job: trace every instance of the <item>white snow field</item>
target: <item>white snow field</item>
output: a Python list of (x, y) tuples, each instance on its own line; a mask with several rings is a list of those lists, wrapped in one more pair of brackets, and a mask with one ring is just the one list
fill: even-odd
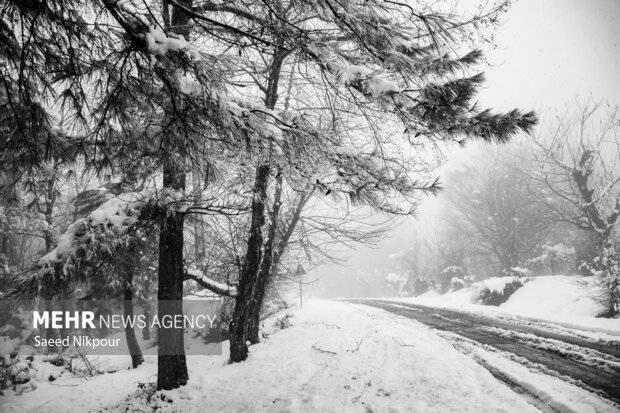
[[(524, 412), (539, 411), (521, 396), (511, 390), (470, 357), (458, 351), (448, 342), (420, 323), (373, 308), (329, 301), (312, 301), (303, 309), (294, 311), (291, 327), (273, 332), (263, 343), (253, 346), (247, 362), (231, 365), (227, 364), (227, 353), (220, 356), (188, 356), (190, 380), (187, 386), (171, 391), (152, 392), (152, 384), (156, 379), (156, 358), (148, 356), (145, 364), (134, 370), (129, 370), (129, 357), (116, 356), (98, 360), (104, 368), (117, 367), (119, 371), (87, 379), (59, 378), (52, 383), (41, 378), (37, 390), (18, 396), (11, 394), (0, 398), (0, 412), (65, 412), (110, 411), (207, 412)], [(43, 377), (50, 372), (39, 371)]]
[(505, 302), (498, 307), (475, 304), (475, 299), (479, 290), (485, 286), (491, 289), (502, 289), (506, 281), (510, 281), (511, 277), (497, 277), (482, 281), (461, 289), (441, 295), (433, 291), (428, 292), (417, 297), (397, 298), (392, 300), (402, 302), (459, 310), (494, 317), (510, 318), (549, 322), (565, 328), (580, 330), (581, 334), (596, 338), (602, 338), (616, 341), (620, 335), (620, 319), (597, 318), (596, 315), (603, 311), (603, 307), (594, 298), (596, 289), (594, 277), (567, 276), (566, 275), (532, 277)]

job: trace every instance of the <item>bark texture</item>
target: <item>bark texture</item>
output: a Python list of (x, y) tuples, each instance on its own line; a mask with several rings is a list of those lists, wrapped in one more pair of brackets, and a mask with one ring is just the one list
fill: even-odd
[[(133, 281), (136, 261), (135, 260), (135, 248), (130, 247), (126, 258), (124, 261), (124, 267), (125, 281), (123, 291), (123, 303), (124, 315), (126, 319), (132, 319), (134, 315), (133, 290)], [(125, 335), (127, 342), (129, 352), (132, 362), (132, 367), (136, 368), (143, 363), (144, 359), (133, 327), (128, 323), (125, 327)]]

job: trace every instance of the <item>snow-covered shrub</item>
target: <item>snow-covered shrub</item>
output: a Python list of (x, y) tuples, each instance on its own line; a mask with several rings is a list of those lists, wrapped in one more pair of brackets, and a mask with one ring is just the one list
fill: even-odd
[(613, 247), (611, 246), (603, 248), (596, 261), (599, 270), (591, 271), (597, 278), (597, 283), (600, 291), (599, 300), (603, 305), (606, 310), (598, 316), (605, 317), (617, 317), (620, 313), (620, 258)]
[(530, 272), (528, 269), (519, 267), (513, 267), (511, 268), (502, 270), (502, 275), (505, 277), (526, 277), (530, 276)]
[(440, 293), (444, 293), (448, 291), (451, 287), (451, 283), (454, 278), (460, 279), (464, 279), (466, 275), (465, 271), (461, 267), (457, 266), (449, 266), (442, 271), (437, 277), (439, 290)]
[(464, 279), (462, 278), (457, 277), (453, 277), (450, 282), (450, 290), (455, 291), (457, 291), (463, 288), (467, 285)]
[(276, 319), (274, 323), (274, 326), (276, 330), (280, 330), (285, 329), (291, 326), (292, 324), (290, 319), (294, 316), (290, 313), (288, 313), (283, 316)]
[(428, 291), (432, 285), (431, 280), (430, 282), (427, 278), (421, 277), (416, 277), (413, 281), (412, 291), (414, 296), (420, 295)]
[(0, 329), (0, 355), (7, 354), (13, 351), (18, 350), (20, 346), (32, 344), (33, 338), (38, 331), (32, 328), (32, 318), (29, 312), (24, 310), (23, 308), (17, 308), (8, 318), (4, 320)]
[(480, 287), (474, 297), (474, 301), (479, 304), (486, 305), (498, 306), (504, 303), (509, 299), (511, 295), (524, 285), (528, 280), (527, 278), (519, 277), (497, 277), (482, 281)]

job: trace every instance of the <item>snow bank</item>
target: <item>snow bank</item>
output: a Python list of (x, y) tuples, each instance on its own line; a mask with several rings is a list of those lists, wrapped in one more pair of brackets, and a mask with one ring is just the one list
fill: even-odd
[(102, 375), (81, 383), (58, 380), (58, 387), (46, 382), (34, 392), (13, 399), (0, 408), (3, 412), (26, 411), (46, 412), (99, 410), (116, 411), (200, 412), (205, 411), (231, 412), (258, 411), (281, 412), (300, 411), (343, 412), (357, 411), (491, 412), (508, 411), (531, 412), (536, 410), (521, 398), (495, 379), (472, 359), (458, 352), (447, 342), (417, 322), (377, 309), (337, 302), (311, 302), (302, 310), (298, 310), (291, 319), (292, 327), (278, 331), (265, 342), (251, 347), (247, 362), (227, 365), (227, 356), (188, 356), (190, 380), (188, 385), (176, 390), (157, 392), (154, 396), (146, 389), (137, 390), (138, 383), (154, 383), (156, 366), (152, 358), (136, 370), (121, 369), (115, 373)]
[[(93, 360), (93, 365), (111, 373), (91, 377), (87, 376), (79, 377), (72, 376), (63, 368), (36, 359), (32, 366), (36, 368), (35, 379), (38, 385), (37, 390), (24, 392), (21, 396), (16, 396), (12, 391), (7, 391), (5, 396), (0, 396), (0, 410), (4, 413), (18, 413), (31, 412), (44, 413), (97, 411), (107, 406), (120, 403), (138, 384), (150, 381), (157, 371), (156, 356), (146, 356), (144, 364), (137, 369), (131, 369), (131, 362), (128, 356), (101, 356)], [(56, 378), (51, 382), (47, 379), (51, 376)]]
[(594, 283), (595, 279), (591, 277), (586, 278), (565, 276), (542, 276), (534, 278), (532, 282), (527, 283), (513, 294), (508, 301), (501, 306), (502, 309), (513, 312), (535, 314), (545, 314), (549, 315), (560, 314), (568, 316), (579, 316), (594, 317), (603, 311), (603, 307), (592, 298), (597, 293)]
[[(498, 307), (479, 305), (474, 303), (481, 286), (480, 283), (452, 292), (441, 295), (434, 293), (427, 293), (417, 297), (394, 299), (394, 300), (444, 308), (456, 309), (484, 315), (547, 321), (569, 328), (615, 336), (620, 336), (620, 319), (610, 319), (596, 318), (595, 316), (603, 311), (603, 307), (594, 299), (596, 295), (595, 279), (591, 277), (569, 276), (558, 276), (533, 277), (514, 293), (510, 297), (507, 301)], [(500, 289), (514, 277), (501, 277), (482, 281), (488, 288)], [(597, 334), (588, 334), (601, 338), (605, 338)]]
[(493, 277), (476, 284), (480, 285), (479, 286), (483, 285), (487, 287), (491, 292), (501, 293), (505, 289), (506, 285), (516, 281), (520, 281), (518, 277)]
[(459, 308), (475, 304), (477, 298), (482, 290), (487, 289), (492, 292), (502, 292), (506, 285), (518, 279), (517, 277), (494, 277), (489, 279), (475, 283), (473, 285), (459, 289), (455, 291), (449, 291), (448, 293), (441, 295), (435, 291), (429, 291), (417, 297), (403, 299), (406, 301), (412, 301), (428, 305), (442, 305), (451, 308)]

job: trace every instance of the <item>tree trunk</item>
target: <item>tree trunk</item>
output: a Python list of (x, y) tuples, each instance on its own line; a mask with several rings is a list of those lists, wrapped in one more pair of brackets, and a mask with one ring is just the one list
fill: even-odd
[(264, 214), (267, 188), (270, 169), (269, 165), (261, 165), (257, 167), (252, 204), (252, 216), (247, 251), (238, 287), (239, 294), (235, 299), (235, 307), (229, 329), (230, 357), (232, 362), (239, 362), (247, 359), (248, 349), (247, 343), (248, 337), (248, 330), (252, 314), (256, 311), (256, 305), (260, 308), (260, 304), (253, 299), (262, 257), (263, 237), (262, 230), (265, 220)]
[[(164, 211), (160, 224), (158, 283), (158, 316), (160, 320), (165, 316), (178, 317), (183, 315), (183, 281), (184, 275), (183, 250), (184, 240), (183, 235), (184, 218), (183, 214), (172, 211)], [(184, 328), (158, 328), (158, 390), (167, 390), (180, 387), (188, 382), (188, 373), (184, 348)], [(165, 138), (164, 149), (178, 155), (178, 159), (169, 159), (163, 168), (163, 187), (170, 190), (185, 191), (186, 178), (183, 163), (183, 148), (175, 141), (181, 137), (171, 135)], [(166, 1), (162, 1), (162, 13), (165, 20), (164, 28), (184, 37), (189, 41), (190, 19), (181, 8), (169, 5)], [(191, 9), (193, 0), (178, 0), (179, 5)]]
[(152, 340), (151, 339), (151, 331), (150, 326), (152, 322), (152, 311), (150, 305), (148, 301), (144, 303), (144, 311), (145, 325), (143, 329), (142, 330), (142, 337), (144, 341)]
[[(44, 232), (43, 236), (45, 244), (45, 252), (48, 253), (54, 248), (54, 238), (52, 229), (53, 221), (53, 213), (55, 198), (55, 179), (52, 178), (47, 181), (45, 209), (44, 212), (47, 226)], [(46, 303), (46, 311), (52, 311), (52, 300), (56, 299), (56, 295), (57, 293), (55, 283), (51, 284), (47, 282), (47, 286), (43, 288), (42, 295)], [(50, 327), (46, 329), (46, 338), (50, 344), (50, 340), (54, 340), (58, 337), (56, 330)], [(58, 350), (55, 345), (48, 344), (48, 351), (55, 352)]]
[[(256, 298), (259, 303), (252, 312), (249, 327), (249, 339), (250, 343), (255, 344), (260, 341), (259, 331), (260, 327), (260, 311), (264, 297), (270, 281), (277, 271), (282, 257), (285, 252), (289, 242), (300, 219), (303, 209), (315, 190), (315, 188), (313, 188), (301, 194), (290, 221), (284, 230), (284, 233), (277, 246), (272, 252), (273, 246), (269, 246), (271, 257), (270, 262), (261, 267), (263, 280), (261, 281), (262, 285), (257, 288), (257, 294)], [(279, 177), (274, 198), (274, 209), (272, 213), (272, 222), (276, 222), (281, 202), (282, 179)], [(270, 239), (275, 240), (276, 227), (270, 229)]]
[[(125, 257), (123, 270), (125, 275), (125, 280), (123, 292), (123, 303), (124, 315), (126, 319), (133, 319), (134, 315), (133, 292), (133, 279), (135, 267), (135, 248), (130, 247), (127, 252), (127, 256)], [(133, 326), (127, 323), (124, 330), (129, 352), (132, 362), (132, 367), (137, 368), (144, 360)]]
[[(169, 316), (173, 319), (178, 316), (183, 316), (183, 226), (184, 220), (183, 215), (172, 211), (167, 211), (161, 221), (159, 248), (158, 288), (158, 316), (160, 320), (165, 316)], [(164, 389), (168, 390), (187, 384), (188, 374), (184, 349), (184, 328), (160, 328), (158, 332), (158, 390)], [(174, 166), (164, 166), (164, 187), (179, 190), (183, 190), (185, 186), (185, 175)]]
[(248, 327), (248, 341), (252, 344), (257, 344), (260, 340), (259, 334), (260, 326), (260, 312), (265, 295), (266, 287), (271, 276), (272, 266), (274, 263), (274, 250), (275, 240), (279, 219), (279, 212), (281, 205), (282, 183), (282, 178), (280, 168), (277, 172), (276, 185), (274, 196), (274, 203), (271, 212), (267, 240), (264, 246), (263, 258), (256, 283), (254, 294), (250, 308), (250, 315)]
[[(201, 217), (199, 215), (194, 222), (194, 256), (197, 266), (202, 269), (206, 256), (204, 230), (204, 223)], [(194, 202), (200, 204), (202, 201), (202, 185), (200, 175), (194, 172), (193, 175), (193, 182)]]
[(593, 275), (592, 274), (591, 270), (600, 270), (600, 262), (598, 258), (605, 245), (609, 242), (609, 238), (599, 232), (592, 230), (584, 230), (579, 233), (575, 243), (575, 251), (576, 265), (578, 270), (582, 275), (587, 276)]
[[(268, 266), (271, 267), (271, 251), (266, 255), (263, 250), (263, 239), (262, 228), (265, 222), (265, 206), (267, 198), (267, 187), (269, 182), (270, 164), (262, 164), (257, 167), (252, 204), (252, 218), (250, 226), (247, 251), (238, 286), (239, 295), (236, 297), (235, 308), (229, 330), (230, 352), (231, 362), (239, 362), (247, 359), (248, 351), (249, 329), (254, 323), (256, 316), (260, 311), (262, 300), (261, 294), (257, 294), (267, 281), (261, 279), (269, 274), (268, 272), (261, 274), (262, 261), (268, 256)], [(288, 53), (284, 48), (278, 48), (275, 52), (271, 66), (264, 101), (267, 108), (274, 109), (278, 98), (278, 86), (282, 65)]]

